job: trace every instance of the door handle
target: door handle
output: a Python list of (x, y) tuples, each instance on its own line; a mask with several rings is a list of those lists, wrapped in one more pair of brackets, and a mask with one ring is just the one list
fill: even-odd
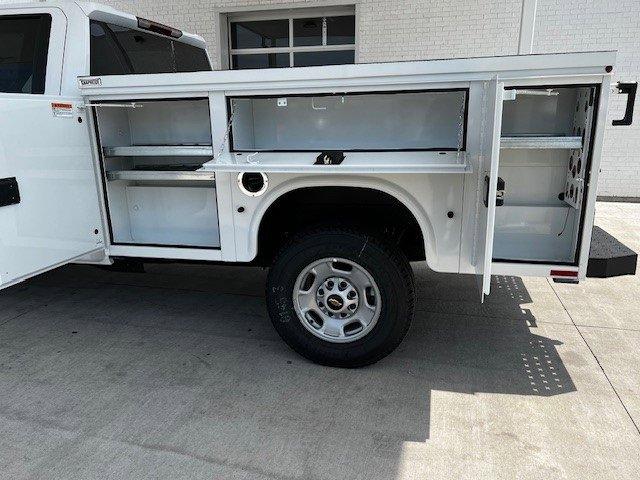
[(17, 181), (15, 177), (6, 178), (0, 179), (0, 207), (12, 205), (20, 203), (20, 194), (18, 185)]
[(621, 119), (611, 121), (613, 126), (628, 126), (632, 124), (636, 94), (637, 92), (638, 82), (634, 83), (618, 83), (616, 86), (619, 94), (627, 94), (627, 100), (624, 117)]
[[(506, 185), (504, 179), (498, 176), (497, 183), (497, 188), (495, 204), (497, 206), (495, 207), (504, 206), (505, 190)], [(488, 201), (489, 189), (490, 182), (490, 178), (487, 174), (485, 177), (485, 193), (484, 204), (487, 208), (489, 203)]]

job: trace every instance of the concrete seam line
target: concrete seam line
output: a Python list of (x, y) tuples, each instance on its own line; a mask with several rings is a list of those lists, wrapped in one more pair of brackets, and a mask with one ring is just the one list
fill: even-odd
[(569, 317), (573, 325), (574, 326), (595, 360), (606, 379), (632, 423), (639, 436), (640, 434), (640, 428), (633, 418), (629, 411), (606, 372), (595, 353), (581, 331), (553, 286), (547, 277), (547, 281), (558, 300)]

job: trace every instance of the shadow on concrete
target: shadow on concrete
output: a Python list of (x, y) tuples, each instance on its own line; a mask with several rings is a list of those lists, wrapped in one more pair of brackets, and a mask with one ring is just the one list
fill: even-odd
[[(248, 268), (160, 265), (149, 267), (146, 274), (108, 272), (74, 265), (12, 288), (0, 295), (0, 432), (13, 447), (2, 455), (2, 463), (34, 475), (89, 478), (107, 471), (132, 477), (152, 470), (159, 477), (182, 476), (186, 470), (191, 478), (368, 478), (395, 478), (405, 442), (424, 442), (430, 439), (432, 392), (454, 392), (477, 396), (486, 393), (528, 396), (553, 396), (576, 390), (556, 348), (561, 342), (530, 333), (537, 320), (525, 306), (532, 301), (520, 278), (497, 277), (489, 301), (480, 305), (473, 277), (439, 274), (417, 268), (419, 299), (414, 325), (398, 351), (374, 366), (358, 370), (331, 369), (314, 365), (291, 352), (274, 333), (266, 314), (263, 295), (264, 271)], [(452, 402), (462, 418), (469, 412)], [(6, 459), (13, 452), (22, 459)]]

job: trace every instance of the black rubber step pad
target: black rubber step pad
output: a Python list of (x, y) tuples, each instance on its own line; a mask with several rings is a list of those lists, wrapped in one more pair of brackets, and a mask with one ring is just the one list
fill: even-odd
[(595, 226), (593, 229), (587, 272), (587, 277), (602, 278), (606, 278), (625, 275), (636, 275), (637, 255), (636, 253), (600, 227)]

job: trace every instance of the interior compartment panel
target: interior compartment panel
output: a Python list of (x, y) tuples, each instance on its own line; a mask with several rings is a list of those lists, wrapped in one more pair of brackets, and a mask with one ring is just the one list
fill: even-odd
[(502, 138), (498, 174), (505, 182), (504, 205), (496, 207), (495, 229), (493, 255), (495, 261), (575, 264), (577, 260), (578, 238), (583, 217), (585, 188), (591, 145), (591, 132), (595, 120), (596, 88), (587, 86), (562, 86), (558, 87), (516, 90), (515, 95), (506, 95), (503, 103)]
[(102, 147), (125, 146), (164, 145), (211, 145), (211, 125), (208, 99), (187, 99), (181, 100), (131, 101), (132, 107), (104, 107), (98, 109), (98, 119), (101, 136)]
[(182, 99), (176, 100), (113, 102), (96, 108), (97, 127), (100, 140), (110, 225), (113, 244), (156, 245), (171, 247), (187, 247), (220, 248), (220, 241), (215, 181), (215, 173), (200, 171), (203, 164), (211, 160), (212, 154), (211, 126), (208, 99)]
[(466, 115), (467, 90), (435, 91), (293, 96), (285, 97), (236, 97), (229, 100), (230, 108), (233, 113), (232, 134), (232, 151), (250, 151), (399, 150), (457, 150), (464, 140), (464, 126)]
[(569, 263), (573, 261), (573, 247), (575, 240), (572, 228), (567, 229), (565, 225), (573, 225), (576, 215), (575, 210), (567, 207), (515, 206), (505, 206), (496, 209), (496, 223), (494, 241), (494, 259), (559, 263)]
[(130, 220), (130, 231), (114, 232), (116, 239), (123, 243), (129, 243), (220, 247), (215, 192), (215, 188), (163, 186), (146, 186), (126, 185), (125, 190), (127, 212)]

